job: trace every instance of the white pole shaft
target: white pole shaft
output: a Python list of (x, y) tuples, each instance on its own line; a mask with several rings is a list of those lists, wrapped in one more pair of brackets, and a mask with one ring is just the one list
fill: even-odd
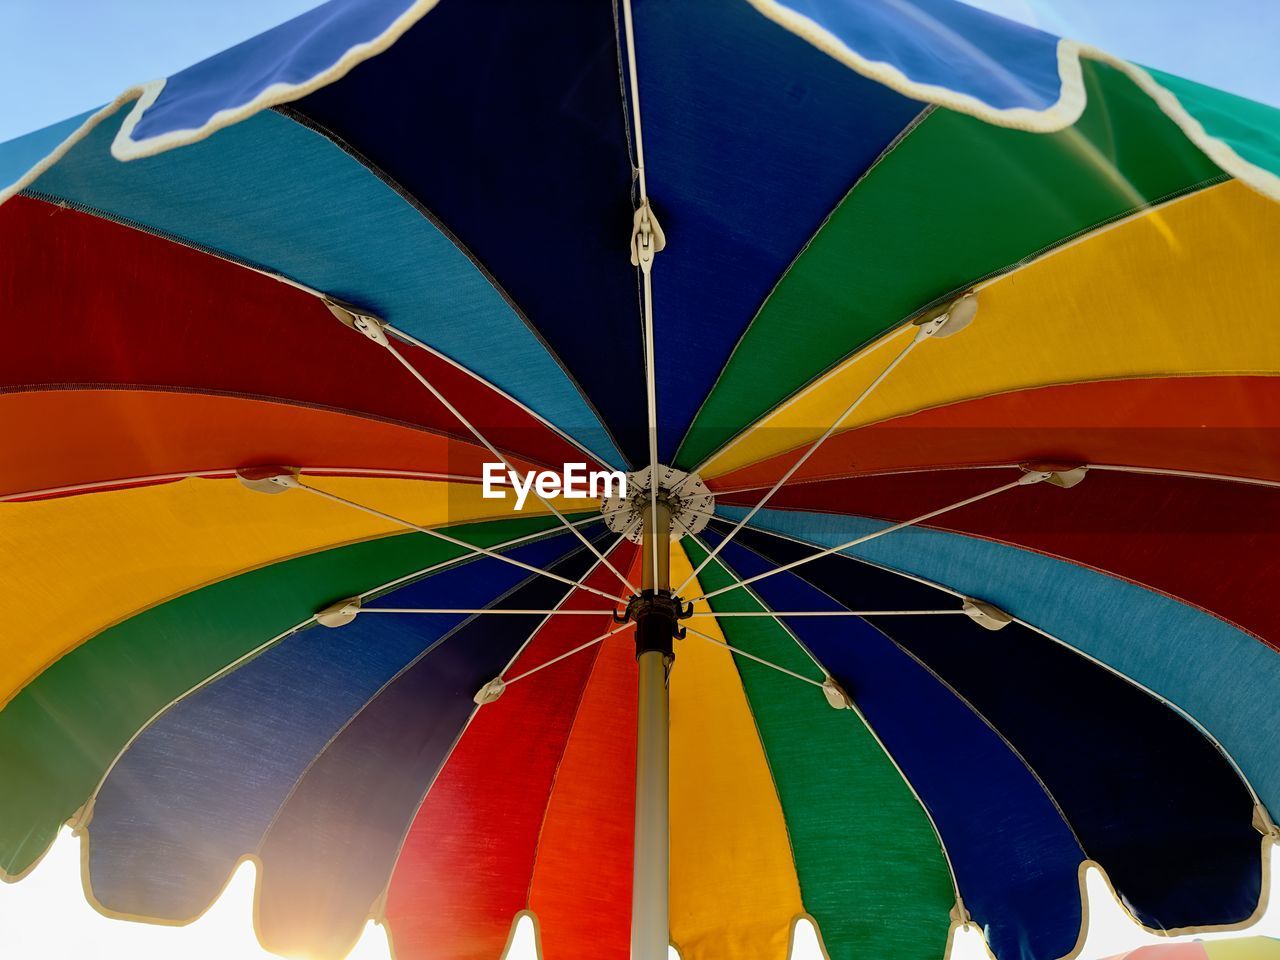
[[(662, 651), (650, 650), (638, 657), (637, 767), (634, 846), (631, 960), (667, 960), (669, 940), (669, 693), (667, 683), (667, 665)], [(670, 514), (662, 501), (645, 516), (642, 589), (658, 591), (669, 590)]]
[(668, 949), (669, 817), (668, 804), (669, 774), (669, 699), (664, 658), (662, 652), (650, 651), (641, 655), (638, 662), (639, 675), (638, 728), (631, 960), (666, 960)]

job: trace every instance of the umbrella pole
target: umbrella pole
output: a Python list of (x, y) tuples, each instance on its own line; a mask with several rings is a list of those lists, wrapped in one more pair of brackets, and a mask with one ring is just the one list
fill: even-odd
[(636, 651), (638, 666), (638, 712), (631, 960), (666, 960), (669, 942), (668, 886), (669, 882), (669, 709), (668, 672), (674, 657), (672, 647), (677, 622), (670, 612), (670, 575), (669, 570), (671, 513), (664, 499), (646, 504), (643, 533), (643, 572), (641, 602), (636, 617)]

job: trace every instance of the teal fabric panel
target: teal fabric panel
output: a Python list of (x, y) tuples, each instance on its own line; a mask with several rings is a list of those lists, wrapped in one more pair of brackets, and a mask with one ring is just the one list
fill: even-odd
[(0, 191), (10, 187), (16, 183), (78, 129), (95, 111), (89, 111), (33, 132), (0, 144)]
[(1163, 72), (1146, 68), (1157, 82), (1176, 96), (1183, 108), (1197, 120), (1209, 135), (1229, 146), (1244, 160), (1276, 176), (1280, 176), (1280, 109), (1266, 105)]

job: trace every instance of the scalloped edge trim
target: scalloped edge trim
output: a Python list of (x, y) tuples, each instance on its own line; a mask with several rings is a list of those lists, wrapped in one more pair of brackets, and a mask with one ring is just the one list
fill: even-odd
[(119, 95), (111, 102), (89, 115), (83, 123), (48, 154), (14, 182), (0, 189), (0, 205), (27, 188), (65, 156), (74, 146), (84, 139), (101, 123), (112, 116), (127, 104), (136, 102), (132, 112), (137, 113), (144, 103), (149, 106), (157, 97), (164, 84), (165, 80), (155, 80), (147, 83), (130, 87)]
[[(1068, 39), (1059, 39), (1057, 53), (1061, 87), (1059, 99), (1047, 109), (995, 108), (973, 96), (938, 85), (913, 81), (893, 64), (867, 59), (814, 21), (776, 0), (746, 0), (757, 12), (854, 71), (909, 98), (961, 112), (994, 125), (1038, 133), (1057, 132), (1077, 122), (1088, 102), (1080, 59), (1086, 57), (1121, 71), (1157, 104), (1188, 138), (1224, 171), (1270, 199), (1280, 203), (1280, 176), (1244, 159), (1229, 144), (1208, 134), (1201, 123), (1144, 69), (1093, 46)], [(386, 50), (438, 4), (439, 0), (417, 0), (378, 37), (349, 48), (334, 64), (300, 84), (275, 83), (246, 103), (219, 111), (199, 128), (174, 131), (144, 140), (135, 140), (131, 134), (166, 85), (163, 79), (132, 87), (92, 115), (62, 143), (14, 183), (0, 190), (0, 204), (30, 185), (99, 124), (132, 101), (133, 105), (110, 147), (113, 157), (126, 162), (196, 142), (270, 107), (302, 97), (345, 76), (360, 63)]]
[(113, 140), (110, 153), (118, 160), (127, 161), (154, 155), (203, 140), (218, 130), (235, 124), (273, 106), (301, 98), (340, 79), (361, 63), (385, 51), (438, 4), (440, 0), (415, 0), (388, 28), (375, 38), (348, 48), (332, 65), (301, 83), (275, 83), (265, 88), (246, 103), (218, 111), (198, 128), (179, 130), (140, 140), (133, 139), (133, 131), (167, 84), (164, 78), (129, 87), (111, 102), (89, 116), (83, 124), (15, 182), (0, 189), (0, 205), (29, 186), (99, 125), (129, 103), (133, 105)]
[[(1260, 836), (1261, 884), (1258, 900), (1251, 915), (1243, 921), (1223, 924), (1205, 924), (1169, 929), (1149, 927), (1138, 919), (1114, 885), (1105, 868), (1092, 858), (1083, 859), (1077, 866), (1077, 880), (1081, 911), (1080, 925), (1075, 946), (1057, 960), (1078, 960), (1086, 945), (1091, 916), (1087, 877), (1090, 868), (1097, 871), (1104, 887), (1114, 902), (1137, 929), (1162, 940), (1203, 935), (1225, 938), (1227, 934), (1250, 932), (1262, 919), (1271, 897), (1273, 847), (1280, 847), (1280, 841), (1271, 836)], [(256, 853), (244, 854), (232, 865), (216, 896), (195, 916), (177, 919), (168, 919), (117, 911), (102, 904), (93, 891), (90, 875), (90, 837), (88, 824), (73, 826), (73, 835), (79, 842), (80, 880), (86, 901), (94, 911), (109, 919), (167, 927), (185, 927), (201, 919), (221, 900), (235, 875), (246, 862), (254, 865), (252, 925), (255, 939), (266, 950), (260, 934), (259, 904), (264, 864)], [(500, 960), (508, 960), (520, 920), (527, 916), (532, 921), (535, 953), (538, 960), (544, 960), (540, 919), (533, 907), (527, 906), (513, 914)], [(821, 926), (816, 918), (806, 909), (792, 916), (789, 925), (786, 958), (794, 957), (796, 930), (801, 919), (811, 924), (823, 960), (831, 960)], [(364, 918), (364, 926), (371, 922), (382, 927), (388, 942), (388, 953), (393, 960), (399, 957), (394, 932), (384, 913), (385, 888)], [(940, 960), (951, 960), (959, 931), (973, 926), (990, 952), (990, 946), (981, 925), (972, 918), (966, 921), (953, 919), (949, 926)], [(38, 861), (20, 875), (5, 880), (12, 883), (23, 878), (37, 865)], [(672, 935), (670, 944), (683, 957), (680, 945)]]
[(382, 33), (372, 39), (350, 47), (330, 66), (300, 83), (277, 82), (265, 88), (246, 103), (220, 110), (197, 128), (177, 130), (139, 140), (133, 139), (133, 131), (154, 101), (155, 97), (140, 99), (125, 119), (112, 144), (111, 153), (118, 160), (126, 161), (157, 154), (173, 148), (198, 142), (220, 129), (232, 125), (273, 106), (301, 98), (340, 79), (361, 63), (385, 51), (438, 4), (440, 0), (415, 0)]
[(995, 108), (973, 96), (938, 85), (913, 81), (895, 65), (867, 59), (812, 19), (775, 0), (746, 0), (757, 12), (859, 74), (892, 89), (906, 97), (964, 113), (994, 125), (1036, 133), (1057, 132), (1073, 125), (1080, 117), (1087, 103), (1081, 59), (1086, 58), (1111, 66), (1125, 74), (1181, 129), (1185, 136), (1223, 170), (1269, 198), (1280, 203), (1280, 176), (1243, 159), (1229, 144), (1208, 134), (1200, 122), (1184, 108), (1175, 95), (1156, 81), (1145, 69), (1096, 47), (1070, 39), (1059, 38), (1057, 52), (1060, 89), (1058, 101), (1043, 110), (1023, 107)]

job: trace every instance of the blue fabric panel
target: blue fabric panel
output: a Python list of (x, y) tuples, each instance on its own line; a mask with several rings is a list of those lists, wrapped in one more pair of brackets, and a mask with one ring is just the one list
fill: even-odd
[[(1049, 960), (1068, 954), (1077, 942), (1082, 920), (1078, 874), (1084, 853), (1044, 790), (1023, 762), (991, 728), (937, 678), (872, 625), (858, 618), (793, 618), (786, 623), (849, 694), (927, 808), (941, 836), (968, 910), (983, 928), (997, 960)], [(839, 602), (792, 573), (782, 573), (752, 586), (771, 609), (830, 610), (858, 608), (843, 597)], [(743, 578), (773, 567), (778, 560), (751, 553), (735, 539), (720, 556)], [(984, 631), (966, 618), (922, 618), (949, 636), (956, 632)], [(862, 566), (840, 557), (840, 581), (863, 593)], [(954, 605), (950, 596), (913, 584), (933, 595), (923, 609)], [(754, 536), (751, 546), (775, 546), (777, 539)], [(832, 850), (832, 856), (853, 855), (857, 852)], [(815, 709), (827, 708), (816, 698)]]
[(140, 140), (176, 131), (200, 128), (219, 111), (245, 105), (274, 83), (301, 84), (331, 67), (351, 48), (377, 39), (403, 13), (413, 5), (413, 0), (332, 0), (169, 77), (159, 97), (135, 127), (134, 140)]
[[(984, 599), (1119, 671), (1184, 709), (1206, 727), (1236, 761), (1270, 810), (1280, 809), (1280, 703), (1272, 694), (1280, 682), (1280, 655), (1238, 629), (1202, 611), (1136, 585), (1061, 560), (983, 540), (921, 528), (907, 528), (849, 550), (851, 554), (943, 584), (963, 594)], [(884, 522), (860, 517), (765, 509), (753, 519), (752, 526), (830, 547), (885, 526)], [(743, 508), (725, 507), (717, 511), (734, 521), (746, 513)]]
[[(464, 617), (368, 615), (336, 630), (315, 625), (291, 635), (237, 669), (177, 703), (142, 732), (117, 763), (99, 791), (91, 824), (90, 871), (98, 901), (114, 911), (173, 920), (194, 919), (217, 897), (238, 858), (255, 852), (274, 815), (310, 762), (349, 719), (399, 670), (458, 625)], [(529, 578), (528, 572), (495, 559), (481, 558), (387, 593), (377, 606), (482, 607)], [(533, 565), (547, 565), (579, 544), (568, 532), (509, 551), (511, 556)]]
[(661, 412), (660, 455), (668, 463), (740, 336), (780, 276), (857, 179), (924, 107), (851, 71), (801, 39), (777, 28), (741, 0), (642, 0), (635, 5), (638, 69), (649, 194), (668, 238), (668, 247), (658, 258), (653, 281), (659, 408)]
[(298, 111), (347, 142), (421, 201), (473, 254), (535, 326), (587, 394), (633, 463), (647, 462), (647, 429), (637, 277), (629, 261), (633, 184), (621, 90), (613, 4), (599, 0), (487, 0), (481, 4), (447, 0), (386, 52), (360, 66), (345, 78), (293, 104)]
[[(1051, 793), (1089, 858), (1100, 863), (1128, 905), (1145, 925), (1166, 929), (1239, 923), (1251, 917), (1261, 895), (1262, 867), (1250, 793), (1221, 753), (1187, 720), (1150, 695), (1070, 649), (1017, 623), (993, 633), (964, 618), (881, 618), (875, 625), (933, 670), (1004, 736)], [(833, 555), (798, 568), (796, 574), (846, 605), (848, 586), (867, 567), (849, 558)], [(812, 553), (809, 547), (761, 534), (747, 534), (747, 542), (776, 563), (790, 562)]]
[[(273, 112), (265, 112), (199, 143), (153, 157), (121, 164), (108, 154), (119, 118), (104, 123), (34, 184), (32, 191), (86, 206), (274, 270), (337, 297), (360, 304), (502, 388), (610, 462), (618, 465), (622, 459), (587, 405), (534, 334), (461, 250), (414, 207), (343, 151), (304, 126)], [(0, 149), (0, 169), (12, 151), (25, 150), (23, 138)], [(351, 349), (373, 349), (355, 337)]]
[[(473, 618), (388, 684), (319, 755), (281, 809), (263, 844), (257, 919), (265, 946), (281, 955), (340, 958), (353, 945), (372, 906), (388, 881), (405, 833), (426, 792), (474, 710), (473, 694), (500, 672), (541, 622), (542, 616), (511, 615)], [(536, 577), (506, 596), (500, 607), (543, 609), (559, 604), (570, 588), (544, 577)], [(551, 568), (574, 581), (584, 576), (597, 559), (584, 549)]]
[(811, 19), (867, 60), (888, 64), (916, 83), (934, 85), (973, 97), (992, 107), (1043, 110), (1056, 102), (1060, 92), (1056, 36), (982, 11), (957, 0), (831, 0), (779, 0), (779, 4)]

